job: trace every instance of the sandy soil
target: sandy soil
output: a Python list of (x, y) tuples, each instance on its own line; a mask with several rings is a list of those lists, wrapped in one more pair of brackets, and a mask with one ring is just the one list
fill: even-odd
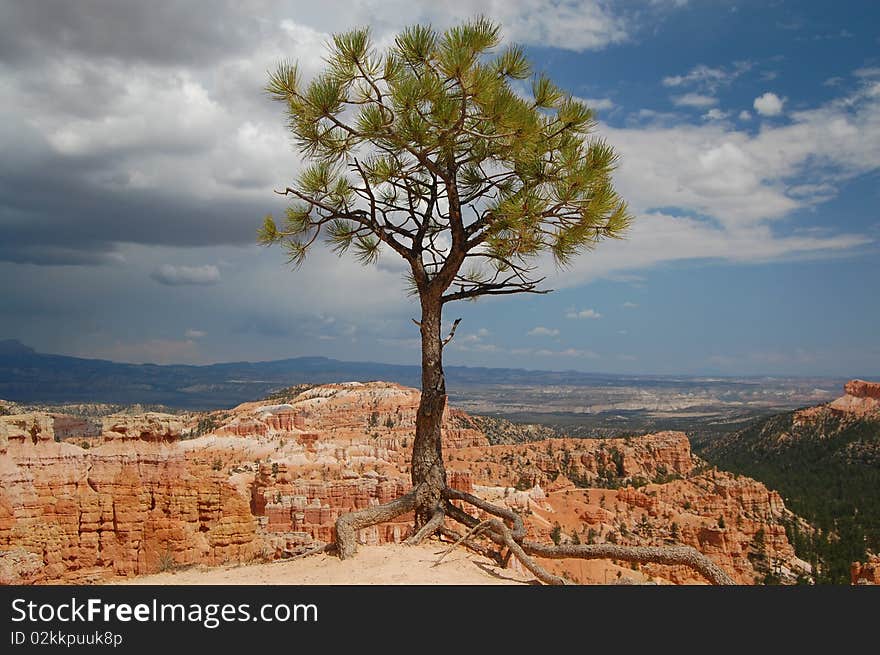
[(200, 567), (115, 581), (111, 584), (229, 585), (311, 585), (435, 584), (452, 585), (528, 584), (533, 582), (532, 578), (523, 576), (510, 569), (500, 569), (488, 560), (458, 547), (447, 555), (439, 565), (434, 564), (447, 546), (429, 542), (417, 548), (391, 544), (371, 547), (361, 546), (353, 559), (342, 561), (331, 555), (315, 555), (292, 561), (279, 561), (273, 563), (210, 568)]

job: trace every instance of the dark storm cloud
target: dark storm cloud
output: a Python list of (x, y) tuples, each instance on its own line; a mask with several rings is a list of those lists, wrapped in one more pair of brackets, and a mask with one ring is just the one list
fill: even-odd
[(17, 64), (26, 64), (29, 60), (73, 52), (88, 56), (113, 58), (126, 61), (140, 60), (160, 64), (204, 65), (233, 53), (253, 46), (253, 37), (260, 32), (261, 17), (268, 15), (266, 2), (230, 1), (201, 4), (188, 1), (122, 2), (115, 0), (13, 0), (3, 4), (0, 14), (0, 59)]
[(242, 335), (252, 335), (271, 338), (282, 338), (296, 336), (305, 338), (332, 339), (354, 336), (356, 329), (352, 324), (341, 321), (337, 321), (334, 317), (323, 314), (306, 313), (299, 311), (292, 315), (263, 312), (259, 312), (248, 315), (234, 326), (233, 332)]
[(242, 335), (253, 335), (272, 338), (293, 336), (298, 330), (297, 322), (291, 317), (287, 317), (264, 315), (250, 315), (240, 321), (237, 325), (233, 327), (233, 332)]
[(124, 261), (121, 255), (113, 251), (113, 244), (82, 244), (80, 249), (40, 244), (24, 244), (19, 242), (10, 244), (4, 243), (0, 246), (0, 261), (41, 265), (48, 266), (96, 266), (118, 264)]
[(96, 188), (61, 166), (50, 165), (40, 169), (26, 169), (2, 176), (0, 183), (0, 223), (5, 234), (0, 249), (0, 260), (41, 264), (100, 264), (113, 262), (117, 243), (133, 243), (159, 245), (200, 246), (232, 244), (245, 245), (254, 243), (260, 216), (272, 205), (229, 199), (219, 202), (146, 190), (120, 188), (116, 190)]
[[(26, 0), (0, 3), (0, 86), (5, 98), (0, 113), (0, 213), (0, 261), (46, 265), (95, 265), (119, 263), (118, 244), (197, 246), (253, 244), (262, 215), (278, 208), (258, 156), (247, 157), (248, 139), (235, 140), (236, 130), (248, 120), (261, 120), (260, 111), (274, 119), (257, 83), (242, 89), (236, 77), (220, 92), (214, 75), (223, 62), (245, 61), (259, 45), (263, 31), (277, 28), (278, 19), (263, 1), (214, 2), (207, 6), (189, 2), (119, 2), (115, 0), (51, 0), (36, 2)], [(281, 142), (278, 152), (290, 152), (288, 144)], [(255, 76), (246, 68), (245, 80)]]

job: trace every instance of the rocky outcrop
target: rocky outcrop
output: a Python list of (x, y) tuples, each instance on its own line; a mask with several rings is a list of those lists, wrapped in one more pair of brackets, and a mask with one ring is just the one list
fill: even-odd
[(845, 384), (845, 395), (826, 405), (829, 409), (838, 414), (856, 416), (866, 416), (875, 415), (880, 416), (880, 383), (860, 380), (852, 380)]
[[(322, 439), (362, 441), (371, 438), (374, 442), (406, 447), (411, 444), (420, 396), (418, 390), (391, 383), (379, 382), (351, 382), (313, 387), (291, 398), (285, 404), (245, 403), (232, 410), (229, 415), (213, 432), (220, 435), (255, 436), (297, 436), (302, 433), (320, 434)], [(488, 441), (473, 419), (463, 412), (447, 407), (442, 421), (444, 446), (450, 448), (488, 445)]]
[(175, 415), (151, 412), (133, 415), (111, 415), (103, 419), (102, 438), (107, 441), (135, 439), (148, 442), (173, 442), (180, 438), (185, 426), (184, 421)]
[(880, 400), (880, 382), (870, 382), (856, 379), (852, 380), (845, 384), (845, 390), (846, 394), (859, 398), (871, 398)]
[(5, 438), (9, 444), (18, 445), (29, 443), (35, 445), (39, 443), (54, 442), (55, 438), (53, 417), (45, 413), (27, 413), (14, 415), (0, 416), (0, 424), (4, 425)]
[(851, 578), (852, 584), (863, 585), (880, 585), (880, 555), (869, 554), (868, 560), (864, 563), (856, 562), (851, 565)]

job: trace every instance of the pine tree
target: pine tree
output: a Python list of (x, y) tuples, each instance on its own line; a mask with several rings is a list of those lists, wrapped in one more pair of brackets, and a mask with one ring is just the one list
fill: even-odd
[[(421, 389), (411, 461), (412, 491), (394, 501), (341, 516), (337, 522), (337, 549), (343, 559), (355, 553), (357, 531), (411, 511), (416, 515), (412, 544), (443, 528), (447, 516), (473, 528), (480, 521), (450, 501), (464, 501), (498, 518), (482, 533), (496, 543), (506, 545), (544, 582), (563, 582), (532, 561), (528, 555), (596, 557), (593, 551), (579, 550), (572, 554), (527, 541), (520, 516), (447, 486), (439, 429), (446, 402), (443, 349), (454, 336), (459, 318), (445, 338), (441, 332), (443, 308), (450, 303), (493, 295), (548, 292), (536, 263), (546, 253), (561, 267), (607, 238), (621, 238), (631, 221), (630, 212), (611, 182), (619, 155), (596, 134), (592, 110), (541, 74), (534, 75), (522, 48), (512, 44), (501, 49), (500, 25), (478, 17), (441, 32), (420, 24), (404, 29), (385, 52), (376, 51), (367, 28), (332, 36), (325, 70), (306, 84), (295, 63), (281, 62), (270, 75), (266, 91), (284, 106), (296, 147), (308, 164), (293, 183), (278, 192), (292, 199), (282, 222), (267, 215), (258, 236), (261, 244), (282, 244), (293, 267), (301, 266), (312, 247), (322, 239), (338, 254), (349, 253), (366, 266), (382, 256), (398, 256), (406, 263), (408, 284), (420, 305)], [(530, 80), (530, 98), (516, 91), (525, 80)], [(709, 566), (707, 575), (724, 578)]]

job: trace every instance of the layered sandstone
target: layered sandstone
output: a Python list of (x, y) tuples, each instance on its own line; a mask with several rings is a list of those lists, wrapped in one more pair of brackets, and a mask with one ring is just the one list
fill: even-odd
[(880, 400), (880, 382), (869, 382), (862, 380), (854, 379), (845, 384), (845, 392), (849, 395), (859, 398), (870, 398)]
[(191, 469), (182, 451), (147, 440), (122, 441), (112, 436), (107, 443), (87, 450), (71, 444), (55, 442), (50, 417), (30, 415), (3, 417), (9, 441), (0, 468), (0, 550), (32, 553), (40, 558), (41, 568), (29, 576), (34, 581), (88, 581), (102, 578), (109, 574), (126, 575), (145, 573), (177, 564), (247, 560), (255, 556), (256, 523), (246, 502), (223, 475)]
[(864, 416), (876, 414), (880, 416), (880, 383), (860, 380), (852, 380), (845, 384), (845, 395), (837, 399), (828, 405), (831, 410), (840, 414), (859, 416)]
[(152, 412), (135, 415), (113, 415), (103, 418), (102, 436), (105, 441), (134, 439), (151, 442), (168, 442), (177, 441), (184, 429), (184, 421), (175, 415)]
[[(151, 413), (105, 417), (101, 438), (92, 438), (88, 449), (67, 420), (58, 444), (55, 416), (34, 414), (0, 417), (0, 501), (0, 580), (78, 582), (147, 573), (179, 565), (288, 557), (334, 539), (335, 521), (342, 513), (389, 501), (410, 490), (409, 464), (419, 392), (387, 382), (333, 384), (308, 389), (279, 403), (249, 402), (227, 411), (187, 417)], [(641, 544), (685, 543), (695, 546), (713, 558), (740, 582), (755, 582), (764, 564), (792, 574), (802, 569), (786, 539), (782, 521), (793, 520), (778, 495), (754, 481), (716, 472), (691, 455), (686, 435), (676, 432), (609, 440), (554, 439), (523, 444), (490, 446), (474, 420), (463, 412), (447, 408), (441, 426), (449, 484), (523, 512), (533, 538)], [(555, 562), (547, 566), (581, 582), (625, 580), (697, 581), (688, 569), (650, 566), (639, 572), (608, 562)], [(377, 544), (402, 541), (412, 528), (410, 516), (360, 532), (362, 543)]]

